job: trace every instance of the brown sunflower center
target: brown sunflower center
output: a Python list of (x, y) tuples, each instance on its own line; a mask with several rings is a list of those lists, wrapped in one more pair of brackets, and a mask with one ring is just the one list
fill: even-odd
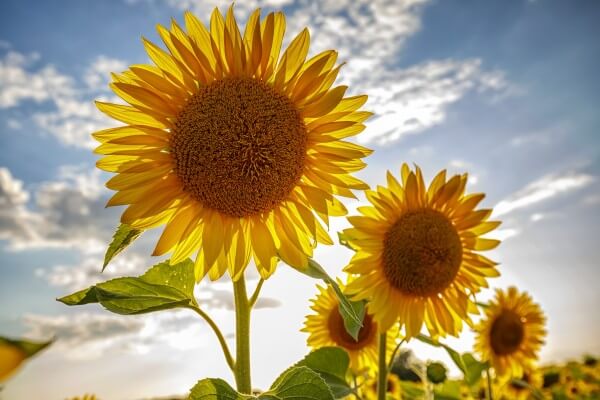
[(347, 349), (356, 350), (360, 349), (370, 344), (374, 338), (377, 331), (376, 324), (368, 313), (365, 314), (362, 327), (359, 332), (357, 341), (346, 331), (343, 319), (337, 306), (330, 314), (328, 321), (328, 328), (333, 341), (339, 346)]
[(287, 197), (299, 180), (303, 171), (307, 145), (307, 132), (302, 118), (292, 102), (285, 96), (275, 92), (269, 85), (250, 78), (231, 78), (217, 81), (201, 88), (187, 103), (176, 119), (170, 143), (176, 173), (182, 182), (184, 189), (205, 206), (235, 217), (244, 217), (271, 210)]
[(495, 354), (500, 355), (508, 355), (518, 350), (524, 338), (525, 331), (523, 322), (520, 316), (516, 313), (510, 310), (503, 310), (499, 316), (494, 320), (491, 327), (490, 336), (491, 347)]
[(462, 246), (460, 237), (452, 223), (448, 218), (438, 211), (426, 209), (407, 213), (400, 217), (386, 234), (384, 241), (383, 260), (384, 272), (387, 279), (393, 286), (403, 293), (415, 296), (429, 296), (434, 295), (442, 291), (452, 283), (460, 267), (462, 260)]

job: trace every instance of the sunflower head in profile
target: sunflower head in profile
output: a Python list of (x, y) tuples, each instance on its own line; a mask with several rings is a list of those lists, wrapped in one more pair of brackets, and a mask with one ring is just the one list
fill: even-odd
[(383, 330), (399, 321), (408, 339), (420, 333), (424, 322), (432, 336), (459, 335), (464, 320), (470, 323), (469, 312), (476, 312), (476, 306), (469, 296), (487, 285), (486, 278), (498, 276), (495, 263), (477, 252), (492, 249), (500, 242), (480, 237), (498, 226), (499, 222), (487, 220), (491, 213), (490, 209), (476, 210), (477, 204), (484, 198), (484, 194), (465, 194), (467, 175), (456, 175), (447, 180), (445, 171), (439, 172), (427, 189), (420, 168), (413, 171), (405, 163), (401, 169), (401, 182), (388, 172), (387, 179), (388, 186), (365, 192), (372, 205), (357, 208), (362, 215), (347, 217), (353, 228), (344, 230), (343, 235), (356, 252), (345, 271), (357, 277), (348, 285), (348, 292), (357, 299), (368, 299), (375, 320)]
[(341, 65), (336, 66), (337, 53), (331, 49), (308, 59), (309, 33), (305, 28), (282, 53), (285, 19), (282, 13), (271, 13), (261, 20), (259, 9), (251, 14), (242, 34), (230, 7), (225, 17), (215, 8), (208, 29), (190, 12), (185, 12), (185, 29), (173, 20), (169, 28), (157, 26), (166, 50), (144, 39), (144, 46), (153, 64), (133, 65), (125, 72), (113, 75), (111, 89), (129, 105), (96, 102), (101, 111), (126, 125), (97, 132), (93, 135), (101, 144), (95, 151), (103, 156), (96, 166), (115, 175), (106, 185), (117, 192), (108, 202), (108, 206), (127, 205), (120, 221), (141, 230), (165, 225), (153, 255), (170, 253), (172, 265), (194, 254), (198, 280), (207, 274), (215, 280), (228, 270), (234, 281), (240, 277), (252, 258), (261, 276), (266, 279), (273, 273), (278, 259), (300, 268), (305, 267), (316, 243), (333, 244), (317, 216), (327, 225), (329, 216), (345, 215), (346, 209), (336, 196), (354, 197), (352, 190), (362, 190), (368, 187), (350, 174), (366, 166), (362, 159), (372, 151), (344, 140), (364, 130), (363, 123), (372, 113), (359, 111), (367, 96), (346, 97), (346, 86), (333, 86)]
[(519, 293), (515, 287), (511, 287), (506, 292), (496, 289), (496, 295), (487, 308), (485, 317), (476, 328), (477, 334), (475, 345), (475, 349), (481, 356), (483, 360), (489, 361), (491, 365), (499, 376), (519, 377), (533, 369), (539, 351), (544, 341), (545, 333), (545, 317), (540, 307), (531, 298), (527, 293)]
[[(368, 374), (372, 371), (376, 370), (378, 358), (378, 341), (379, 337), (378, 326), (369, 312), (365, 313), (362, 327), (356, 340), (347, 332), (339, 309), (340, 303), (332, 287), (328, 286), (324, 287), (317, 285), (319, 292), (317, 296), (311, 300), (312, 304), (311, 309), (316, 313), (307, 316), (302, 331), (309, 334), (307, 341), (308, 345), (313, 349), (330, 346), (336, 346), (342, 348), (348, 353), (350, 360), (350, 367), (355, 375)], [(389, 357), (394, 349), (398, 330), (391, 329), (386, 338), (387, 353)], [(343, 290), (343, 285), (339, 282), (340, 286)]]

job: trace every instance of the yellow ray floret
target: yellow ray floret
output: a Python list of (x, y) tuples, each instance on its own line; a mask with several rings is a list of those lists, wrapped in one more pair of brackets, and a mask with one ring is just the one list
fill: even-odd
[(153, 64), (131, 66), (127, 71), (114, 75), (110, 88), (129, 105), (96, 102), (101, 111), (126, 125), (97, 132), (93, 135), (100, 143), (95, 152), (104, 156), (96, 163), (99, 168), (116, 174), (106, 185), (115, 192), (108, 205), (127, 205), (120, 221), (138, 229), (148, 229), (165, 225), (153, 255), (171, 254), (171, 264), (195, 254), (197, 279), (207, 275), (216, 280), (226, 272), (236, 281), (252, 259), (263, 279), (273, 274), (278, 258), (297, 268), (304, 268), (317, 243), (333, 244), (320, 220), (327, 224), (329, 216), (345, 215), (346, 209), (336, 196), (354, 197), (353, 190), (365, 190), (367, 185), (350, 174), (366, 166), (362, 159), (372, 151), (346, 140), (364, 130), (364, 121), (372, 114), (361, 110), (367, 96), (346, 96), (347, 86), (334, 86), (340, 66), (336, 66), (337, 52), (328, 50), (307, 59), (310, 40), (308, 30), (301, 31), (282, 52), (282, 43), (286, 24), (283, 13), (271, 13), (261, 20), (259, 9), (251, 14), (242, 34), (230, 7), (225, 16), (215, 8), (208, 28), (189, 12), (185, 12), (185, 29), (173, 20), (170, 27), (157, 26), (166, 50), (144, 39), (144, 46)]
[[(309, 334), (307, 342), (312, 349), (329, 346), (335, 346), (343, 348), (349, 355), (351, 368), (355, 375), (376, 373), (378, 357), (378, 340), (380, 331), (377, 324), (370, 313), (366, 312), (357, 340), (348, 334), (345, 328), (343, 320), (339, 310), (340, 302), (331, 286), (324, 287), (317, 285), (319, 293), (312, 301), (311, 309), (316, 313), (307, 316), (302, 331)], [(388, 359), (393, 352), (398, 334), (398, 328), (393, 328), (388, 332), (386, 345)], [(344, 286), (339, 281), (342, 291)]]
[(496, 290), (496, 295), (486, 310), (485, 317), (476, 328), (477, 334), (475, 345), (475, 349), (481, 356), (483, 360), (489, 361), (491, 365), (499, 376), (510, 376), (518, 378), (525, 373), (529, 373), (534, 370), (534, 364), (537, 359), (539, 350), (543, 344), (546, 333), (545, 326), (545, 317), (541, 309), (527, 293), (519, 293), (515, 287), (511, 287), (506, 291)]
[(470, 295), (487, 286), (486, 278), (498, 276), (495, 263), (477, 252), (497, 247), (499, 241), (480, 237), (498, 226), (499, 222), (487, 220), (491, 213), (490, 209), (476, 210), (477, 204), (484, 198), (483, 194), (464, 194), (468, 175), (456, 175), (447, 180), (445, 171), (440, 172), (426, 188), (420, 168), (413, 171), (405, 163), (401, 169), (400, 182), (388, 171), (386, 187), (378, 187), (376, 191), (366, 191), (367, 197), (372, 205), (357, 208), (362, 215), (347, 217), (353, 227), (342, 232), (349, 245), (357, 251), (344, 271), (357, 276), (346, 289), (357, 299), (368, 299), (370, 309), (379, 325), (384, 329), (399, 321), (408, 339), (420, 333), (423, 322), (432, 336), (459, 335), (464, 321), (470, 324), (469, 312), (476, 312), (476, 308)]

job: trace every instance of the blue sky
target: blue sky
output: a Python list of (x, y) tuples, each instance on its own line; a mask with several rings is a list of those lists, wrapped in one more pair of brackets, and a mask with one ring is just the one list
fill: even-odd
[[(376, 115), (358, 141), (376, 150), (360, 175), (372, 185), (382, 183), (387, 169), (397, 171), (402, 161), (419, 163), (429, 180), (440, 168), (471, 174), (469, 190), (487, 192), (486, 203), (504, 223), (498, 235), (506, 240), (493, 256), (501, 262), (502, 277), (491, 282), (496, 288), (515, 284), (531, 293), (547, 312), (550, 333), (541, 357), (546, 361), (562, 360), (588, 352), (600, 354), (599, 280), (597, 239), (600, 235), (600, 133), (599, 92), (600, 47), (597, 43), (600, 3), (593, 1), (432, 1), (428, 0), (319, 2), (283, 0), (255, 0), (236, 3), (236, 14), (242, 25), (251, 8), (284, 9), (288, 19), (287, 41), (305, 25), (311, 30), (312, 52), (336, 47), (346, 64), (339, 77), (356, 93), (370, 94), (368, 106)], [(184, 9), (193, 9), (204, 22), (215, 3), (223, 9), (228, 3), (164, 0), (137, 0), (36, 2), (4, 0), (0, 6), (0, 307), (0, 334), (47, 338), (56, 335), (58, 342), (11, 381), (5, 390), (7, 398), (57, 398), (95, 391), (103, 399), (130, 399), (184, 392), (199, 378), (211, 375), (232, 379), (207, 327), (187, 313), (166, 313), (137, 318), (116, 317), (94, 307), (70, 310), (52, 300), (58, 296), (112, 276), (138, 273), (156, 261), (149, 256), (153, 233), (147, 235), (119, 258), (103, 277), (98, 274), (103, 248), (118, 220), (119, 211), (102, 207), (109, 194), (102, 184), (108, 177), (95, 170), (90, 132), (113, 124), (94, 109), (92, 99), (112, 97), (106, 86), (110, 71), (122, 70), (129, 64), (147, 61), (140, 39), (142, 35), (156, 41), (155, 24), (181, 18)], [(304, 355), (306, 336), (299, 332), (315, 283), (282, 266), (264, 288), (265, 299), (253, 318), (254, 385), (265, 388), (281, 370)], [(233, 331), (228, 281), (202, 286), (197, 293), (229, 334)], [(317, 250), (317, 258), (333, 275), (339, 272), (351, 254), (336, 246)], [(422, 358), (445, 358), (441, 353), (412, 344)], [(472, 344), (471, 333), (451, 343), (466, 351)], [(346, 227), (343, 218), (332, 223), (331, 231)]]

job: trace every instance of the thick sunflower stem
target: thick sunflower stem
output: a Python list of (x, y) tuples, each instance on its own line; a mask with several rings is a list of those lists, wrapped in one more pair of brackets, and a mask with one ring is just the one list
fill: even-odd
[(236, 360), (234, 373), (238, 392), (245, 394), (251, 394), (252, 390), (251, 381), (250, 356), (250, 311), (251, 309), (247, 294), (244, 275), (242, 275), (234, 284), (234, 292), (236, 315)]
[(387, 388), (387, 376), (388, 372), (386, 359), (387, 341), (387, 332), (384, 332), (379, 335), (379, 343), (378, 366), (377, 398), (379, 400), (385, 400), (386, 396)]

